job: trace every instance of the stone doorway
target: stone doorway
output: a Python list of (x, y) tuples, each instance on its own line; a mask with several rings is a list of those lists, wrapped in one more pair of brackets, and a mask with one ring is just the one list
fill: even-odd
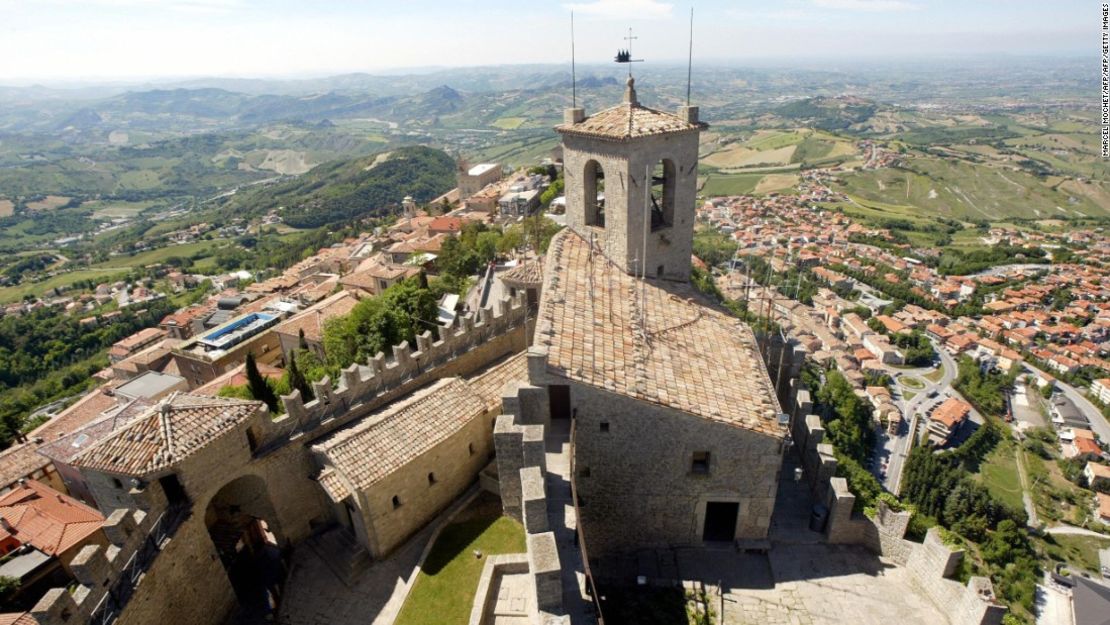
[(549, 385), (548, 390), (549, 400), (552, 419), (570, 419), (571, 412), (570, 387), (566, 385)]
[(728, 542), (734, 540), (739, 509), (739, 502), (708, 501), (706, 505), (705, 519), (703, 529), (703, 541), (712, 542)]

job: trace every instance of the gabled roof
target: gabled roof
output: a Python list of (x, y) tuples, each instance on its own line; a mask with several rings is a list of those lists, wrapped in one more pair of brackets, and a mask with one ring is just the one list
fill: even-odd
[(707, 125), (690, 123), (676, 115), (656, 110), (640, 105), (636, 98), (633, 79), (629, 77), (624, 102), (599, 112), (577, 123), (563, 124), (556, 126), (556, 130), (561, 133), (622, 141), (642, 137), (699, 130)]
[(187, 457), (214, 439), (230, 431), (261, 408), (262, 402), (216, 397), (209, 397), (185, 393), (175, 393), (126, 423), (74, 458), (71, 464), (89, 469), (133, 476), (143, 476), (159, 471)]
[[(360, 490), (365, 489), (433, 448), (459, 430), (467, 423), (488, 411), (485, 400), (460, 378), (446, 378), (369, 416), (354, 425), (326, 438), (312, 448), (325, 455), (331, 464), (348, 479), (353, 487)], [(327, 475), (321, 475), (324, 485), (339, 490)]]
[(600, 389), (780, 438), (787, 432), (778, 422), (779, 405), (750, 327), (704, 297), (689, 284), (652, 280), (642, 281), (624, 272), (574, 231), (567, 228), (554, 236), (548, 251), (541, 304), (536, 325), (535, 343), (548, 348), (548, 372)]
[(0, 536), (6, 537), (10, 535), (23, 544), (30, 544), (43, 553), (53, 556), (63, 553), (81, 542), (101, 528), (105, 518), (100, 512), (77, 501), (34, 480), (28, 480), (0, 498), (0, 515), (12, 529), (0, 528)]

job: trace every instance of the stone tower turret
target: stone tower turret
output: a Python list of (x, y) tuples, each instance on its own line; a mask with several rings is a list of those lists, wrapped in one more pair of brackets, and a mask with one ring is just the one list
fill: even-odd
[(629, 274), (676, 280), (688, 280), (690, 276), (697, 172), (699, 133), (707, 125), (697, 122), (698, 108), (691, 106), (682, 107), (677, 115), (646, 108), (638, 102), (633, 79), (627, 81), (623, 103), (587, 117), (580, 108), (566, 110), (563, 124), (555, 128), (562, 136), (568, 226), (587, 239), (592, 239), (608, 258)]

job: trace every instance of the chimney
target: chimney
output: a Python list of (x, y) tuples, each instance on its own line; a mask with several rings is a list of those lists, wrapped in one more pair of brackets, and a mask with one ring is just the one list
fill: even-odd
[(564, 110), (564, 123), (570, 125), (580, 123), (585, 120), (584, 107), (574, 107), (572, 108), (568, 108)]
[(699, 106), (691, 105), (680, 106), (678, 110), (678, 116), (688, 123), (695, 124), (699, 123), (698, 116), (699, 118)]

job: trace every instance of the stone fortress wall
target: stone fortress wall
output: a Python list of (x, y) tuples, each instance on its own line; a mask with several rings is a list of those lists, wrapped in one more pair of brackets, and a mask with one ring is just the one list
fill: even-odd
[[(302, 541), (335, 521), (335, 509), (313, 477), (320, 468), (308, 447), (310, 443), (437, 379), (470, 374), (509, 354), (526, 349), (527, 306), (522, 294), (460, 317), (434, 341), (430, 331), (416, 337), (416, 350), (406, 343), (393, 348), (392, 360), (380, 353), (367, 364), (349, 366), (335, 388), (327, 378), (314, 384), (316, 399), (305, 403), (297, 392), (282, 398), (287, 413), (274, 419), (265, 409), (172, 467), (190, 500), (184, 509), (171, 507), (157, 480), (136, 487), (103, 473), (85, 472), (97, 501), (108, 502), (106, 532), (111, 545), (85, 547), (74, 560), (74, 570), (80, 584), (74, 593), (62, 588), (50, 590), (32, 610), (40, 625), (76, 625), (110, 613), (120, 625), (159, 623), (172, 611), (175, 625), (214, 625), (222, 622), (236, 604), (235, 594), (208, 532), (205, 517), (211, 502), (232, 496), (242, 498), (245, 510), (265, 520), (282, 547)], [(115, 587), (128, 588), (121, 597)]]
[(996, 600), (992, 582), (986, 577), (971, 577), (965, 585), (952, 579), (964, 555), (963, 551), (944, 544), (938, 528), (930, 528), (922, 544), (904, 538), (911, 516), (909, 511), (894, 511), (884, 502), (878, 502), (873, 518), (854, 512), (856, 497), (850, 490), (845, 478), (836, 476), (837, 462), (832, 445), (823, 442), (825, 433), (819, 416), (811, 413), (813, 407), (809, 392), (796, 379), (791, 382), (792, 401), (784, 405), (791, 406), (791, 435), (801, 461), (803, 475), (814, 501), (825, 506), (828, 515), (823, 535), (830, 544), (851, 544), (863, 546), (878, 555), (906, 568), (914, 581), (934, 603), (945, 611), (953, 625), (999, 625), (1008, 610)]
[[(537, 609), (540, 613), (557, 615), (563, 612), (563, 589), (561, 567), (555, 536), (549, 524), (547, 494), (545, 484), (547, 469), (546, 464), (545, 429), (550, 426), (550, 413), (546, 388), (519, 383), (507, 387), (502, 394), (502, 413), (496, 420), (494, 438), (500, 493), (505, 514), (521, 522), (526, 532), (527, 568), (534, 582)], [(532, 348), (528, 354), (529, 376), (546, 367), (546, 354)]]

